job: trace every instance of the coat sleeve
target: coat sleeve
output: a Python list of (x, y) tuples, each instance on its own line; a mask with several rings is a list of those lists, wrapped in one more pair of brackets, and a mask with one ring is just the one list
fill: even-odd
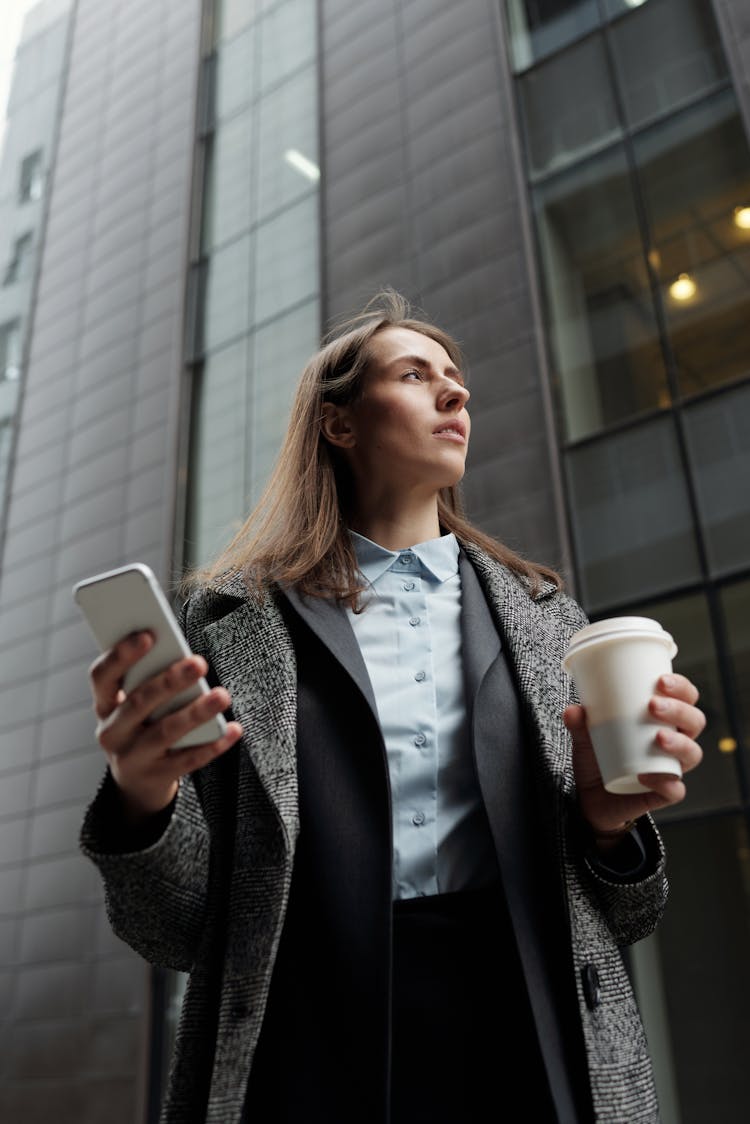
[(665, 852), (661, 837), (650, 816), (644, 816), (638, 822), (637, 830), (645, 858), (637, 878), (618, 876), (612, 873), (589, 852), (584, 856), (585, 876), (594, 893), (616, 943), (621, 946), (632, 944), (651, 934), (661, 918), (667, 901), (668, 887), (665, 872)]
[[(114, 933), (154, 965), (189, 971), (199, 959), (207, 905), (211, 848), (209, 831), (193, 777), (182, 777), (175, 801), (142, 829), (134, 830), (124, 822), (115, 781), (108, 770), (85, 816), (80, 837), (81, 850), (97, 866), (103, 878), (107, 913)], [(185, 604), (180, 615), (181, 628), (186, 628), (187, 608)]]
[[(569, 816), (569, 843), (577, 859), (583, 881), (593, 895), (617, 944), (621, 946), (632, 944), (653, 932), (663, 914), (667, 899), (668, 887), (665, 871), (665, 851), (661, 837), (651, 815), (644, 815), (637, 823), (638, 838), (643, 857), (636, 878), (609, 870), (603, 862), (598, 861), (592, 846), (590, 834), (576, 806)], [(563, 596), (561, 602), (566, 647), (572, 634), (590, 622), (578, 604), (570, 598)], [(569, 702), (579, 702), (572, 682)]]
[(147, 834), (132, 835), (122, 825), (115, 783), (108, 771), (85, 817), (80, 838), (82, 852), (96, 864), (103, 878), (107, 913), (114, 933), (153, 964), (188, 972), (199, 958), (206, 906), (210, 851), (208, 831), (192, 780), (184, 777), (173, 805), (150, 826)]

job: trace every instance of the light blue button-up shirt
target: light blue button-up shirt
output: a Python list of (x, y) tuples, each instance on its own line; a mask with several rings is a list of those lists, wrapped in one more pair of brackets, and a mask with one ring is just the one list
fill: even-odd
[(461, 595), (457, 539), (451, 534), (399, 551), (391, 551), (351, 531), (359, 566), (367, 585), (361, 613), (348, 612), (372, 685), (388, 759), (393, 813), (393, 895), (395, 899), (447, 892), (488, 884), (497, 871), (490, 835), (479, 793), (470, 746), (462, 660)]

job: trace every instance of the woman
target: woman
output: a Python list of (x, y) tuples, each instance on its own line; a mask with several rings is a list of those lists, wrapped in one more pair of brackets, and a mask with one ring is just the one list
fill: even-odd
[[(445, 332), (410, 317), (404, 301), (388, 292), (345, 327), (307, 364), (277, 468), (261, 505), (212, 569), (194, 578), (182, 621), (194, 654), (124, 697), (122, 675), (151, 646), (148, 634), (130, 636), (92, 665), (92, 690), (109, 771), (83, 826), (83, 848), (102, 870), (114, 930), (151, 962), (190, 972), (164, 1120), (176, 1122), (467, 1121), (488, 1110), (499, 1119), (656, 1121), (658, 1113), (643, 1032), (617, 947), (650, 933), (665, 903), (664, 855), (648, 811), (682, 800), (685, 785), (675, 777), (650, 776), (648, 793), (618, 797), (603, 790), (581, 709), (559, 664), (569, 637), (586, 619), (551, 571), (532, 565), (477, 530), (461, 515), (456, 489), (463, 475), (470, 427), (459, 349)], [(702, 757), (695, 740), (705, 724), (692, 683), (675, 674), (661, 679), (650, 710), (667, 723), (658, 740), (689, 771)], [(209, 746), (170, 754), (170, 746), (187, 730), (231, 707), (226, 736)], [(151, 725), (147, 718), (157, 706), (205, 672), (213, 685), (210, 695)]]

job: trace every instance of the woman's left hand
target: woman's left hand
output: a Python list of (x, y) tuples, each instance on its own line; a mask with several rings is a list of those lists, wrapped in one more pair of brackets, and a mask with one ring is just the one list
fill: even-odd
[[(563, 713), (563, 719), (573, 739), (573, 764), (580, 810), (599, 842), (617, 841), (618, 833), (628, 831), (628, 823), (647, 813), (681, 801), (686, 795), (685, 783), (678, 777), (666, 774), (642, 774), (638, 778), (651, 791), (626, 795), (608, 793), (603, 786), (582, 706), (572, 704)], [(675, 673), (661, 676), (657, 684), (657, 693), (650, 699), (649, 710), (656, 720), (669, 724), (657, 732), (656, 739), (661, 751), (678, 759), (684, 774), (695, 768), (702, 760), (702, 750), (695, 740), (705, 728), (706, 720), (702, 711), (695, 706), (700, 694), (694, 684), (684, 676)]]

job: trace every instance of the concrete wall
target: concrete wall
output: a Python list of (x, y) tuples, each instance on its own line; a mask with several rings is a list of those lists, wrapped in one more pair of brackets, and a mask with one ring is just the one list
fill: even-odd
[(78, 0), (75, 23), (13, 479), (0, 589), (0, 1034), (0, 1120), (74, 1124), (142, 1120), (149, 995), (148, 968), (111, 935), (103, 913), (101, 887), (95, 869), (76, 851), (80, 817), (102, 770), (103, 756), (95, 745), (85, 670), (95, 651), (69, 594), (74, 580), (132, 559), (148, 562), (164, 580), (169, 578), (175, 498), (177, 424), (181, 375), (182, 314), (201, 5), (198, 0), (128, 0), (122, 3)]

